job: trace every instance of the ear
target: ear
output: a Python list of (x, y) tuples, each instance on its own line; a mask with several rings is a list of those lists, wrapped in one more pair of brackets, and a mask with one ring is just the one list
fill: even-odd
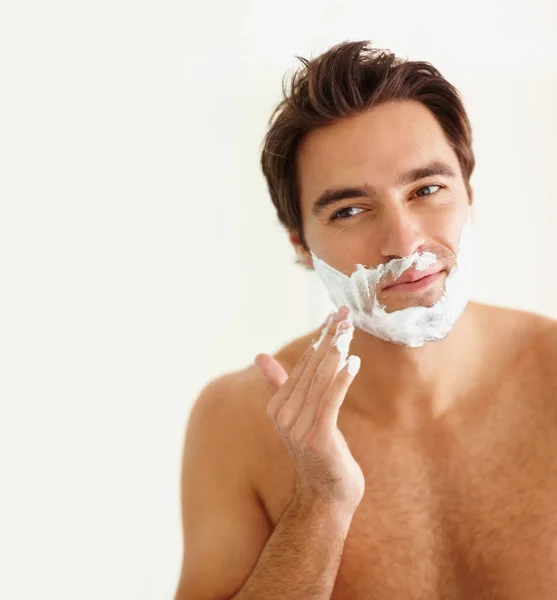
[(289, 231), (289, 239), (293, 246), (297, 257), (297, 261), (296, 262), (302, 265), (306, 268), (312, 270), (313, 268), (313, 261), (310, 253), (305, 249), (301, 243), (299, 233), (296, 231)]

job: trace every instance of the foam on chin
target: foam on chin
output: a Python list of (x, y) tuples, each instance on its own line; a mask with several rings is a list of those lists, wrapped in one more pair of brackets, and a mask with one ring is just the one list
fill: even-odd
[(467, 305), (470, 294), (475, 258), (471, 213), (461, 232), (455, 265), (450, 271), (445, 281), (445, 289), (441, 298), (432, 307), (414, 306), (388, 313), (377, 299), (376, 288), (381, 278), (391, 272), (396, 279), (406, 270), (415, 264), (417, 270), (425, 270), (437, 261), (435, 254), (427, 252), (393, 260), (384, 265), (369, 269), (359, 263), (351, 276), (346, 276), (311, 253), (315, 270), (337, 308), (343, 305), (350, 307), (350, 319), (356, 327), (384, 340), (411, 347), (419, 347), (428, 342), (441, 340), (448, 335)]

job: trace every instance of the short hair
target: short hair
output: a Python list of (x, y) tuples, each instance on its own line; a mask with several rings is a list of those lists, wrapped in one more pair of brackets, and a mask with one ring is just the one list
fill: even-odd
[(269, 128), (264, 138), (260, 164), (279, 220), (288, 231), (297, 231), (303, 246), (308, 249), (303, 233), (296, 169), (296, 152), (302, 137), (313, 130), (366, 110), (388, 101), (413, 99), (420, 102), (428, 108), (438, 121), (458, 159), (468, 193), (471, 198), (470, 177), (476, 164), (472, 146), (472, 130), (461, 96), (456, 88), (429, 62), (408, 60), (396, 56), (391, 51), (372, 47), (369, 41), (345, 41), (332, 47), (322, 54), (310, 60), (296, 55), (303, 65), (292, 75), (288, 88), (285, 75), (282, 81), (282, 99), (272, 113), (268, 123)]

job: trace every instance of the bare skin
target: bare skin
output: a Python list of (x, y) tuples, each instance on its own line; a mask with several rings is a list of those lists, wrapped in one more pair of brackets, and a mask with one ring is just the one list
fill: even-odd
[[(182, 478), (182, 512), (184, 519), (184, 562), (176, 599), (217, 600), (265, 597), (266, 587), (249, 586), (250, 580), (264, 582), (266, 573), (288, 576), (330, 543), (336, 550), (341, 539), (341, 557), (320, 563), (331, 569), (331, 591), (310, 597), (321, 600), (398, 599), (454, 600), (553, 599), (557, 585), (557, 322), (536, 315), (470, 302), (446, 339), (416, 349), (390, 343), (356, 329), (349, 353), (361, 357), (361, 368), (344, 395), (337, 424), (364, 479), (363, 495), (353, 505), (351, 519), (326, 519), (336, 525), (288, 564), (282, 560), (292, 556), (291, 546), (271, 549), (268, 545), (275, 531), (295, 543), (308, 539), (309, 528), (298, 538), (285, 536), (284, 518), (297, 494), (300, 469), (268, 413), (275, 396), (269, 385), (272, 370), (292, 373), (318, 331), (299, 338), (257, 366), (223, 376), (208, 386), (192, 410), (185, 445)], [(455, 263), (458, 238), (473, 199), (464, 183), (456, 157), (437, 122), (424, 107), (413, 102), (375, 107), (371, 112), (310, 133), (299, 149), (300, 199), (306, 243), (316, 255), (347, 275), (357, 263), (373, 266), (417, 252), (432, 251), (440, 258), (445, 274), (420, 292), (399, 288), (378, 290), (378, 298), (390, 311), (435, 303), (443, 293), (445, 276)], [(316, 212), (316, 202), (326, 189), (372, 185), (373, 193), (345, 198)], [(432, 175), (398, 185), (400, 173), (440, 160), (454, 172), (452, 176)], [(289, 236), (301, 263), (312, 269), (312, 257), (295, 231)], [(290, 535), (308, 526), (308, 522), (293, 522)], [(279, 597), (297, 599), (295, 588)]]
[[(553, 598), (557, 583), (557, 323), (526, 313), (471, 303), (467, 310), (480, 338), (473, 349), (478, 355), (466, 373), (471, 384), (449, 400), (450, 408), (438, 413), (425, 414), (417, 408), (411, 417), (398, 420), (390, 403), (364, 379), (365, 363), (350, 388), (339, 412), (338, 425), (365, 476), (366, 490), (349, 526), (331, 600), (428, 598), (438, 600)], [(206, 556), (209, 586), (195, 588), (192, 565), (182, 573), (182, 590), (176, 598), (231, 598), (249, 578), (263, 549), (290, 503), (295, 490), (296, 473), (291, 457), (266, 411), (272, 394), (255, 366), (225, 376), (223, 383), (229, 391), (224, 404), (207, 408), (210, 413), (219, 461), (233, 466), (233, 478), (245, 483), (247, 492), (240, 501), (230, 492), (222, 504), (230, 515), (242, 514), (242, 520), (228, 546), (226, 530), (218, 528), (219, 518), (212, 529), (210, 514), (199, 508), (198, 515), (207, 514), (208, 521), (197, 529), (211, 547), (211, 556)], [(315, 332), (285, 346), (273, 356), (288, 370), (293, 369)], [(193, 555), (205, 545), (195, 539), (191, 524), (186, 546)], [(204, 481), (205, 487), (211, 487), (205, 462)], [(471, 349), (462, 347), (463, 356)]]
[[(339, 415), (339, 426), (367, 481), (364, 496), (352, 519), (332, 599), (386, 598), (463, 599), (474, 598), (552, 598), (557, 585), (557, 325), (552, 321), (524, 313), (471, 304), (468, 311), (483, 332), (473, 370), (466, 371), (470, 384), (447, 402), (451, 408), (435, 414), (421, 412), (418, 398), (413, 402), (415, 410), (403, 420), (398, 419), (391, 404), (365, 381), (365, 363), (348, 392)], [(276, 524), (292, 492), (293, 471), (279, 439), (261, 420), (256, 423), (265, 452), (255, 463), (257, 488), (271, 524)], [(293, 364), (308, 338), (301, 338), (276, 354), (283, 364)], [(249, 369), (241, 376), (250, 379)]]

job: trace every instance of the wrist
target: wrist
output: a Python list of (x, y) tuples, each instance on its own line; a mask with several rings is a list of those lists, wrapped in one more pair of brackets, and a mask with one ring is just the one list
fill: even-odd
[(291, 502), (287, 509), (291, 516), (304, 519), (312, 519), (321, 522), (325, 522), (343, 531), (347, 532), (350, 526), (352, 519), (357, 507), (339, 502), (335, 498), (328, 496), (322, 496), (311, 494), (306, 494), (296, 493), (293, 497)]

